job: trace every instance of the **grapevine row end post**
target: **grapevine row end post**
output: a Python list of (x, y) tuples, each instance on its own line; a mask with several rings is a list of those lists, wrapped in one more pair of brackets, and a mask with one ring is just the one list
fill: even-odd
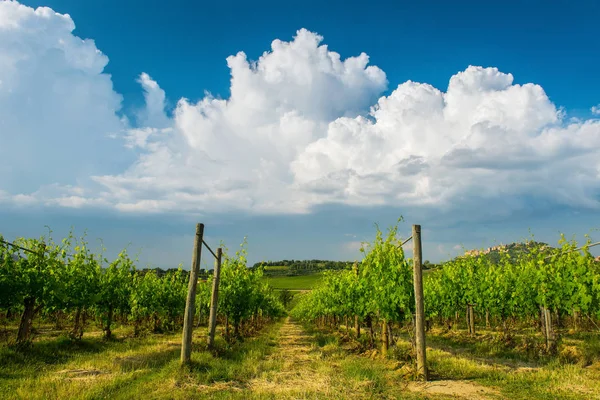
[(202, 246), (203, 242), (204, 224), (198, 223), (196, 227), (196, 231), (192, 259), (186, 304), (184, 318), (184, 322), (182, 339), (181, 358), (181, 364), (190, 364), (191, 358), (193, 323), (195, 312), (195, 306), (196, 290), (199, 272)]
[(208, 347), (211, 348), (214, 346), (214, 341), (216, 325), (218, 300), (218, 295), (220, 276), (220, 271), (222, 255), (222, 248), (217, 248), (215, 263), (213, 284), (212, 291), (210, 308), (209, 323), (209, 328)]
[(424, 324), (424, 309), (422, 271), (422, 257), (421, 234), (421, 225), (413, 225), (412, 229), (413, 251), (413, 271), (416, 312), (415, 319), (415, 330), (417, 357), (417, 372), (426, 382), (428, 379), (428, 373), (426, 363), (426, 348)]

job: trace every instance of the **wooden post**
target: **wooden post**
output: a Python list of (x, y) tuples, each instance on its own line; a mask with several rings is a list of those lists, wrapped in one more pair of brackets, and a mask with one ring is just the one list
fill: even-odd
[(212, 292), (210, 309), (209, 324), (209, 330), (208, 345), (210, 349), (214, 344), (214, 340), (216, 327), (217, 317), (218, 296), (220, 276), (220, 271), (222, 255), (222, 249), (218, 248), (216, 253), (217, 257), (215, 261), (214, 275), (213, 280)]
[(412, 229), (413, 251), (413, 261), (414, 287), (416, 308), (415, 323), (416, 350), (417, 354), (417, 372), (426, 382), (428, 379), (428, 373), (426, 363), (426, 347), (424, 325), (424, 310), (422, 274), (422, 257), (421, 234), (421, 225), (413, 225)]
[(472, 331), (471, 333), (470, 315), (470, 307), (471, 306), (467, 305), (466, 312), (466, 323), (469, 336), (470, 334), (471, 336)]
[(552, 323), (551, 313), (549, 308), (545, 307), (545, 326), (546, 330), (547, 348), (548, 353), (554, 353), (556, 349), (556, 344), (553, 330)]
[(394, 338), (393, 333), (392, 327), (390, 322), (387, 323), (388, 336), (388, 340), (391, 345), (395, 345), (396, 342)]
[(459, 321), (459, 312), (457, 311), (455, 311), (455, 316), (454, 321), (455, 319), (454, 325), (455, 325), (454, 329), (457, 330), (458, 330), (459, 326), (458, 327)]
[(541, 330), (544, 335), (545, 338), (547, 338), (547, 333), (545, 319), (545, 307), (540, 305), (540, 324)]
[(190, 274), (184, 319), (183, 333), (182, 338), (181, 361), (182, 364), (188, 364), (191, 360), (192, 337), (193, 329), (193, 323), (195, 312), (195, 308), (196, 290), (200, 264), (202, 246), (203, 242), (204, 224), (200, 223), (196, 227), (196, 232), (194, 244)]
[(381, 353), (384, 358), (387, 357), (387, 354), (389, 346), (388, 329), (387, 322), (386, 318), (381, 321), (382, 333), (382, 348)]
[[(360, 323), (359, 316), (355, 314), (354, 321), (356, 336), (358, 338), (360, 338)], [(358, 264), (356, 261), (353, 265), (353, 269), (357, 277), (359, 277), (359, 271)]]
[(470, 322), (469, 330), (471, 335), (474, 336), (475, 336), (475, 325), (474, 312), (474, 308), (472, 304), (469, 304), (469, 324)]

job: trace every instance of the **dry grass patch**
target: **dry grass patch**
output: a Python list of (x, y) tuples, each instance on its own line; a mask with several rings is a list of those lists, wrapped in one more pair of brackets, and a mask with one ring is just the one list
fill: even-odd
[(314, 350), (311, 338), (300, 326), (291, 322), (289, 317), (279, 331), (279, 345), (275, 353), (269, 356), (268, 359), (279, 361), (279, 369), (266, 372), (260, 377), (249, 381), (249, 389), (253, 392), (259, 394), (268, 394), (278, 396), (288, 396), (301, 394), (320, 393), (324, 395), (329, 395), (331, 391), (331, 378), (321, 370), (324, 364), (320, 364), (319, 355)]
[(106, 375), (110, 372), (96, 369), (73, 369), (71, 370), (61, 370), (56, 372), (57, 375), (63, 378), (72, 379), (90, 379), (102, 375)]
[(444, 395), (457, 397), (462, 399), (475, 400), (485, 400), (499, 398), (499, 392), (490, 388), (478, 384), (473, 382), (466, 381), (444, 380), (439, 381), (425, 382), (410, 382), (407, 387), (410, 391), (414, 392), (437, 395)]

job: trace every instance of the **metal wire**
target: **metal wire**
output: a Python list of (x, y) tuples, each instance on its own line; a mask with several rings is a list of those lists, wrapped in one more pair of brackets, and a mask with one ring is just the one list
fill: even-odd
[(578, 248), (567, 251), (562, 253), (550, 255), (544, 258), (544, 260), (551, 258), (555, 256), (559, 256), (570, 253), (570, 252), (582, 250), (582, 249), (597, 246), (595, 245), (600, 245), (600, 241), (589, 245), (585, 245)]
[(34, 254), (39, 254), (39, 253), (33, 250), (25, 248), (10, 242), (0, 239), (0, 242), (8, 245), (12, 247), (17, 248), (26, 252), (28, 252)]
[(403, 242), (400, 246), (401, 247), (405, 245), (407, 243), (412, 239), (412, 236), (411, 236)]
[(214, 257), (216, 260), (217, 258), (217, 256), (216, 255), (206, 242), (205, 243), (204, 238), (202, 241), (203, 243), (209, 251)]

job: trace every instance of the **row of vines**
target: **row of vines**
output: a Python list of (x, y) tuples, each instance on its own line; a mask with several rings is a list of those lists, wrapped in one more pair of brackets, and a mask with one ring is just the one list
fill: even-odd
[[(84, 238), (77, 240), (70, 235), (59, 243), (54, 243), (51, 238), (29, 239), (22, 238), (15, 240), (14, 244), (31, 251), (23, 251), (0, 240), (0, 319), (7, 321), (18, 321), (19, 325), (15, 339), (18, 344), (31, 342), (34, 320), (54, 323), (58, 329), (68, 329), (72, 338), (79, 339), (83, 336), (85, 327), (94, 323), (103, 330), (105, 338), (111, 338), (115, 323), (133, 326), (134, 335), (149, 331), (154, 332), (173, 331), (182, 328), (189, 277), (189, 272), (180, 268), (171, 270), (159, 277), (154, 270), (139, 270), (125, 249), (114, 260), (109, 260), (102, 254), (94, 254)], [(227, 327), (227, 339), (239, 337), (269, 320), (285, 313), (283, 306), (271, 288), (261, 280), (262, 270), (246, 269), (246, 252), (243, 244), (241, 250), (231, 257), (225, 252), (224, 262), (222, 266), (218, 317)], [(205, 322), (208, 315), (212, 282), (212, 277), (199, 282), (196, 301), (197, 325)], [(229, 335), (229, 325), (233, 327), (234, 335)]]
[[(600, 262), (596, 261), (586, 247), (577, 252), (578, 244), (561, 236), (558, 250), (533, 243), (528, 249), (517, 257), (504, 252), (499, 261), (480, 255), (470, 255), (457, 258), (425, 273), (423, 279), (426, 329), (436, 325), (448, 330), (465, 321), (470, 334), (474, 336), (476, 324), (508, 334), (516, 329), (534, 332), (539, 328), (546, 337), (548, 351), (556, 351), (556, 328), (568, 324), (570, 329), (598, 328), (600, 315)], [(380, 332), (383, 353), (387, 350), (394, 326), (401, 328), (412, 326), (415, 309), (412, 261), (406, 258), (395, 226), (390, 229), (386, 238), (378, 228), (375, 240), (361, 249), (365, 256), (359, 268), (356, 264), (352, 270), (328, 272), (319, 286), (303, 297), (293, 312), (295, 317), (322, 325), (338, 326), (342, 324), (353, 326), (359, 337), (361, 327), (366, 327), (371, 344)]]

